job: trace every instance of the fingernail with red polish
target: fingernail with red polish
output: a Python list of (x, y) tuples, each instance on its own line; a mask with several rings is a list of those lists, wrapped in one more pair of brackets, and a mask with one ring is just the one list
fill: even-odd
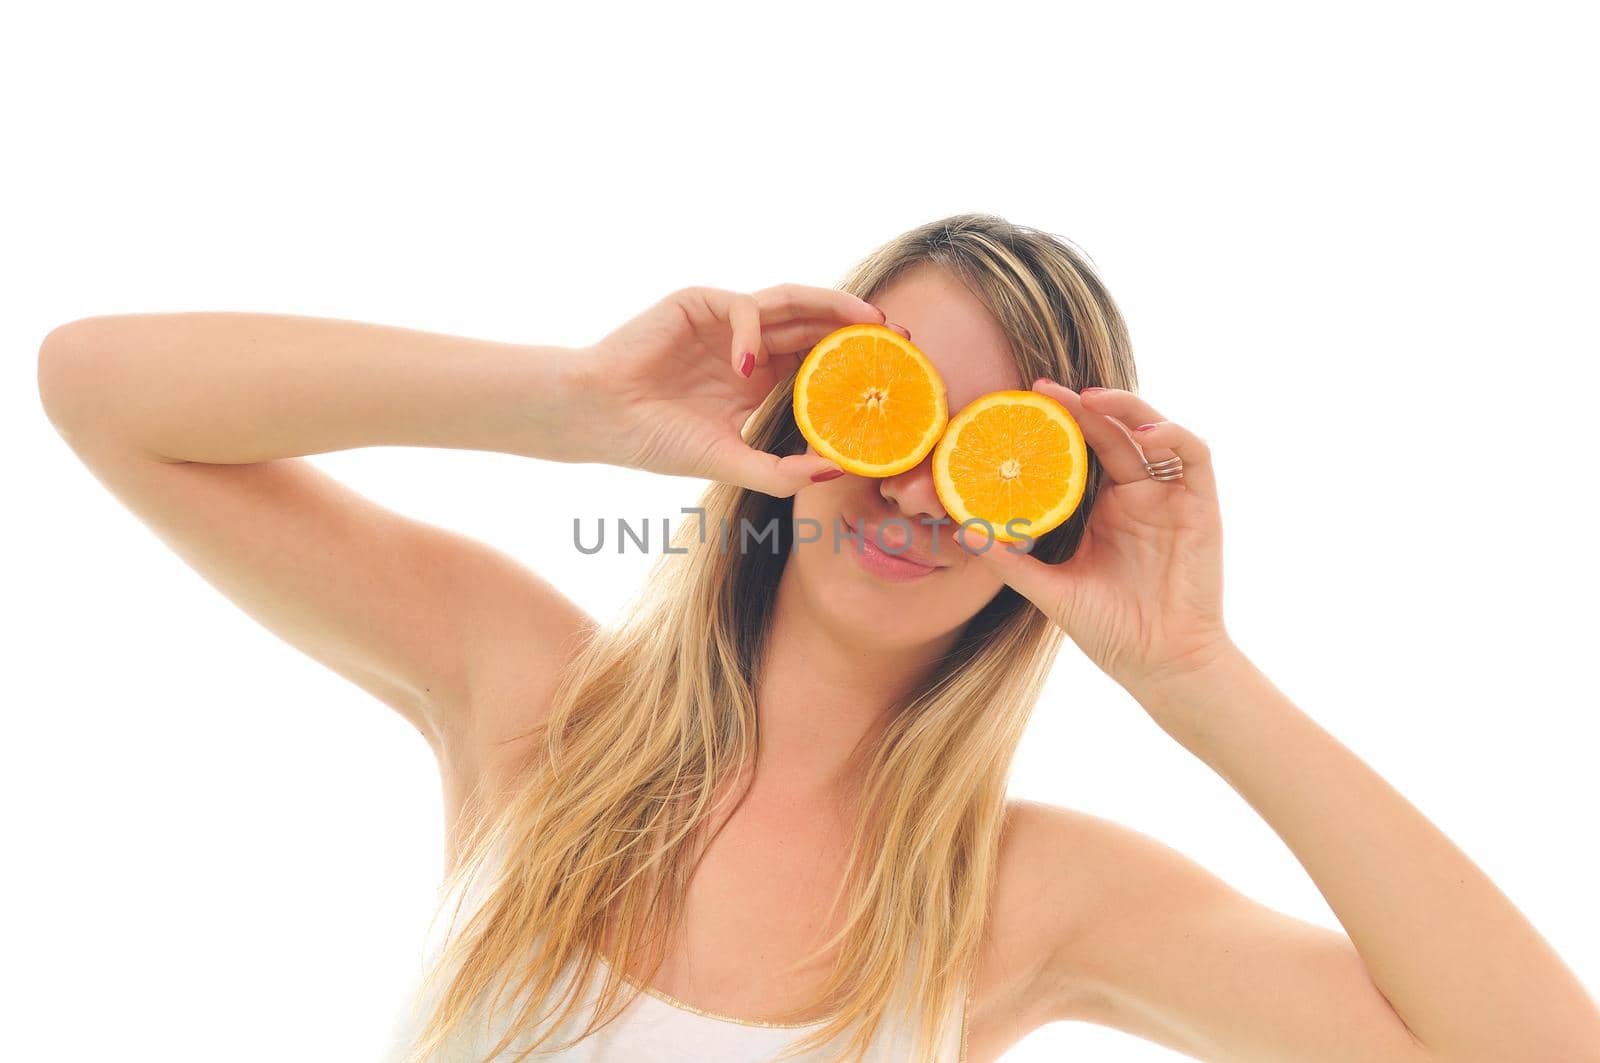
[(811, 476), (811, 480), (818, 483), (827, 481), (843, 475), (844, 469), (835, 468), (822, 471)]
[(739, 368), (739, 372), (745, 377), (749, 377), (753, 371), (754, 361), (754, 356), (752, 352), (747, 351), (742, 354)]
[(1137, 426), (1135, 430), (1138, 431), (1148, 431), (1160, 427), (1160, 423), (1148, 423)]
[(1109, 389), (1098, 386), (1090, 386), (1080, 390), (1080, 394), (1086, 394), (1105, 391)]

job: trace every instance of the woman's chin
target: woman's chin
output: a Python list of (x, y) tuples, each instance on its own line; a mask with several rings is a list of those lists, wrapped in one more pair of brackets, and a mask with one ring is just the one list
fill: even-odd
[(880, 579), (862, 570), (857, 560), (842, 552), (837, 555), (803, 558), (799, 567), (807, 599), (818, 618), (832, 630), (846, 632), (851, 639), (863, 646), (889, 651), (923, 645), (961, 622), (961, 617), (952, 617), (949, 623), (939, 624), (939, 595), (928, 593), (943, 572), (935, 572), (924, 578), (909, 580)]

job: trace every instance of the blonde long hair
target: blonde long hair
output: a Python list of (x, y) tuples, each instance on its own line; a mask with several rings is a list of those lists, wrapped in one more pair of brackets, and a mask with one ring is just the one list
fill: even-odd
[[(469, 880), (496, 871), (480, 907), (451, 935), (412, 1004), (437, 996), (407, 1061), (420, 1063), (476, 1015), (484, 999), (519, 1001), (490, 1059), (525, 1035), (536, 1038), (514, 1058), (553, 1049), (554, 1028), (576, 1017), (601, 956), (609, 961), (597, 1003), (578, 1040), (610, 1022), (631, 999), (629, 970), (659, 971), (722, 788), (747, 777), (760, 741), (754, 692), (774, 594), (790, 546), (792, 500), (714, 483), (703, 494), (704, 525), (686, 521), (660, 557), (627, 619), (594, 633), (576, 649), (511, 791), (502, 802), (469, 801), (460, 858), (441, 889), (446, 899)], [(921, 1059), (931, 1057), (946, 1018), (963, 1001), (986, 927), (1014, 751), (1062, 640), (1062, 631), (1015, 591), (1004, 588), (964, 626), (955, 645), (901, 701), (865, 756), (860, 803), (840, 897), (848, 897), (844, 925), (817, 951), (839, 948), (819, 1002), (837, 1002), (829, 1020), (792, 1050), (824, 1045), (854, 1027), (845, 1049), (854, 1060), (869, 1046), (908, 973)], [(1125, 322), (1084, 256), (1063, 238), (988, 214), (967, 212), (922, 225), (891, 240), (850, 270), (838, 287), (869, 301), (914, 265), (933, 262), (964, 281), (1003, 328), (1023, 381), (1047, 375), (1076, 390), (1092, 384), (1137, 389)], [(790, 378), (747, 421), (743, 435), (756, 448), (783, 455), (806, 449), (792, 416)], [(1087, 493), (1073, 518), (1035, 543), (1035, 557), (1058, 562), (1074, 553), (1099, 485), (1100, 467), (1092, 458)], [(719, 549), (714, 528), (767, 528), (776, 517), (777, 549)]]

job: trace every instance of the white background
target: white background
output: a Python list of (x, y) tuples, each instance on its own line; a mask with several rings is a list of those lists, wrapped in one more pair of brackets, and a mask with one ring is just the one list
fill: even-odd
[[(7, 459), (3, 914), (7, 1055), (18, 1060), (371, 1060), (400, 999), (442, 864), (438, 778), (427, 746), (397, 715), (259, 628), (175, 558), (79, 464), (42, 417), (34, 378), (37, 344), (53, 325), (91, 314), (216, 308), (321, 314), (532, 343), (585, 344), (680, 285), (833, 284), (857, 257), (904, 229), (957, 211), (984, 210), (1070, 237), (1091, 255), (1131, 323), (1145, 396), (1211, 441), (1223, 490), (1228, 620), (1238, 642), (1290, 696), (1394, 783), (1487, 870), (1594, 990), (1600, 989), (1594, 633), (1595, 169), (1592, 54), (1571, 7), (1106, 5), (1032, 8), (677, 5), (556, 12), (529, 5), (49, 4), (12, 8), (0, 33), (4, 141), (0, 425)], [(1263, 820), (1068, 645), (1015, 766), (1015, 794), (1098, 812), (1156, 835), (1275, 908), (1337, 927), (1316, 887)], [(669, 513), (697, 496), (698, 482), (463, 451), (367, 449), (313, 459), (386, 505), (482, 537), (526, 560), (598, 616), (614, 616), (650, 561), (638, 552), (585, 557), (571, 547), (571, 518)], [(1063, 1023), (1033, 1033), (1006, 1060), (1180, 1058), (1118, 1032)]]

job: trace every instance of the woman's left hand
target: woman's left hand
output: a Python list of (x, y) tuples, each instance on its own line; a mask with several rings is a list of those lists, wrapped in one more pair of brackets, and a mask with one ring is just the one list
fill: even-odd
[[(1076, 420), (1104, 470), (1083, 536), (1072, 559), (1056, 564), (1042, 562), (1016, 545), (991, 541), (981, 527), (971, 527), (960, 535), (1001, 578), (1052, 618), (1101, 669), (1130, 691), (1204, 667), (1234, 650), (1222, 617), (1221, 527), (1211, 456), (1206, 443), (1183, 426), (1167, 420), (1138, 395), (1123, 389), (1087, 389), (1082, 395), (1042, 378), (1033, 389), (1061, 403)], [(1154, 480), (1144, 466), (1175, 455), (1182, 459), (1184, 476), (1174, 480)]]

